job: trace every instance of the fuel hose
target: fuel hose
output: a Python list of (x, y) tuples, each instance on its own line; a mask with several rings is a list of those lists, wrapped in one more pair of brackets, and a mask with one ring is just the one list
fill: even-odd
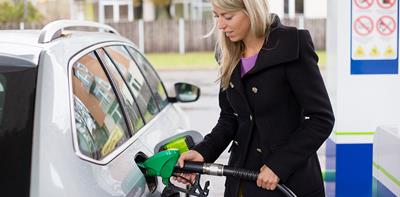
[[(184, 165), (181, 169), (179, 166), (175, 166), (174, 171), (174, 172), (179, 173), (183, 172), (190, 173), (195, 173), (211, 175), (217, 176), (221, 176), (234, 177), (249, 181), (256, 181), (258, 176), (258, 172), (253, 171), (245, 169), (237, 168), (232, 167), (220, 164), (208, 163), (197, 162), (189, 161), (185, 161)], [(285, 196), (290, 197), (296, 197), (296, 195), (287, 187), (283, 184), (278, 184), (277, 189), (282, 192)]]

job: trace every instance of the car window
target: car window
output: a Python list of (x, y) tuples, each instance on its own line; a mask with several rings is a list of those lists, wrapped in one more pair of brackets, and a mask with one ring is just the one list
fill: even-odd
[(80, 151), (85, 155), (94, 159), (101, 159), (110, 153), (128, 139), (128, 128), (123, 114), (122, 109), (110, 82), (95, 54), (92, 52), (80, 58), (73, 66), (72, 71), (72, 82), (74, 98), (75, 124), (79, 147)]
[(159, 105), (160, 109), (163, 109), (168, 103), (168, 99), (167, 94), (163, 85), (160, 79), (155, 71), (151, 65), (147, 60), (140, 52), (135, 49), (131, 47), (127, 47), (129, 51), (132, 55), (137, 64), (143, 73), (143, 74), (147, 79), (150, 86), (157, 102)]
[(137, 131), (144, 126), (144, 124), (143, 119), (136, 103), (130, 91), (125, 83), (123, 79), (114, 65), (112, 61), (109, 57), (104, 51), (103, 49), (98, 49), (97, 52), (99, 56), (104, 63), (107, 69), (112, 76), (114, 81), (122, 95), (124, 99), (125, 106), (127, 106), (127, 111), (134, 128), (132, 135)]
[[(26, 66), (18, 64), (18, 61), (10, 62), (8, 57), (5, 62), (0, 54), (0, 156), (1, 160), (0, 165), (1, 173), (0, 178), (1, 196), (29, 196), (30, 181), (31, 173), (31, 166), (33, 130), (36, 88), (37, 72), (37, 67)], [(14, 65), (6, 66), (4, 62), (17, 63)]]
[(151, 91), (148, 84), (142, 74), (138, 67), (129, 54), (123, 46), (112, 46), (104, 48), (110, 56), (129, 87), (136, 100), (146, 122), (152, 119), (159, 111), (157, 105), (156, 100)]

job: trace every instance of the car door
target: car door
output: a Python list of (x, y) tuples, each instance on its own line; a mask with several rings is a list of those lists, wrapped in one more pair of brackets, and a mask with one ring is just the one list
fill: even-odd
[(148, 185), (142, 172), (135, 163), (135, 158), (138, 155), (148, 155), (152, 152), (144, 146), (137, 138), (134, 134), (143, 127), (145, 123), (143, 118), (132, 95), (123, 80), (107, 55), (102, 49), (99, 49), (81, 57), (77, 62), (73, 64), (72, 73), (72, 83), (74, 98), (75, 134), (75, 146), (78, 151), (80, 157), (86, 161), (86, 165), (90, 166), (92, 173), (89, 173), (87, 179), (91, 179), (82, 183), (85, 185), (95, 184), (91, 188), (90, 195), (97, 196), (150, 196), (153, 189)]

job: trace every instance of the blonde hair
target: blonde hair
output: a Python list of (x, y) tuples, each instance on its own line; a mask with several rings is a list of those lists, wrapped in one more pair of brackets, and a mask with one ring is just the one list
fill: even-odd
[[(266, 29), (267, 31), (272, 21), (271, 19), (267, 0), (210, 0), (214, 7), (215, 6), (225, 11), (229, 12), (233, 12), (242, 11), (249, 17), (250, 21), (250, 33), (255, 35), (258, 37), (262, 37), (266, 35)], [(221, 84), (222, 89), (224, 90), (228, 88), (231, 76), (235, 68), (239, 61), (244, 49), (244, 45), (243, 41), (235, 42), (230, 41), (228, 37), (226, 37), (223, 31), (219, 31), (219, 35), (218, 42), (216, 48), (216, 54), (221, 57), (217, 57), (220, 65), (220, 75), (218, 80)], [(215, 20), (214, 26), (208, 36), (212, 34), (215, 30), (217, 26), (217, 22)]]

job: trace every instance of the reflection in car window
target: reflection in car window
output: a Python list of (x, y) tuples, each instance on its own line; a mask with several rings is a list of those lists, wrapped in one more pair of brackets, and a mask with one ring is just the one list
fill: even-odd
[(143, 73), (146, 77), (158, 103), (160, 107), (160, 109), (162, 109), (168, 104), (168, 100), (166, 92), (162, 83), (157, 75), (151, 65), (147, 60), (141, 53), (134, 49), (130, 47), (128, 47), (129, 52), (131, 53), (140, 69), (141, 69)]
[(110, 153), (128, 139), (127, 134), (128, 132), (127, 125), (123, 116), (122, 110), (117, 98), (106, 75), (94, 53), (93, 52), (82, 57), (73, 65), (72, 72), (72, 80), (74, 99), (75, 122), (78, 142), (81, 153), (94, 159), (101, 159)]
[[(144, 123), (138, 108), (133, 97), (121, 76), (115, 66), (114, 66), (112, 61), (104, 51), (105, 50), (99, 49), (97, 52), (100, 58), (104, 63), (108, 70), (112, 76), (114, 81), (122, 95), (124, 102), (127, 107), (128, 116), (130, 116), (130, 120), (131, 120), (134, 127), (134, 132), (138, 131), (138, 130), (144, 126)], [(133, 132), (132, 135), (134, 134)]]
[(159, 111), (157, 107), (157, 104), (149, 87), (146, 81), (138, 67), (129, 54), (123, 46), (112, 46), (105, 48), (107, 52), (111, 56), (112, 60), (129, 86), (130, 89), (136, 100), (146, 122), (152, 119)]

